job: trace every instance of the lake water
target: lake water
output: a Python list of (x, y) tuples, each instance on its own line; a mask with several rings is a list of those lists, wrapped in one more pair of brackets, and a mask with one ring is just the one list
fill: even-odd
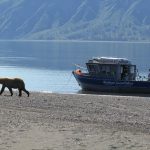
[(43, 91), (65, 93), (77, 93), (80, 89), (73, 76), (71, 72), (76, 68), (74, 64), (78, 64), (85, 67), (85, 62), (90, 58), (99, 56), (120, 57), (127, 58), (133, 62), (133, 64), (136, 64), (138, 69), (141, 74), (148, 74), (148, 70), (150, 67), (150, 43), (139, 43), (117, 42), (82, 42), (60, 41), (0, 41), (0, 78), (5, 76), (10, 77), (20, 77), (24, 79), (26, 83), (26, 88), (31, 91)]

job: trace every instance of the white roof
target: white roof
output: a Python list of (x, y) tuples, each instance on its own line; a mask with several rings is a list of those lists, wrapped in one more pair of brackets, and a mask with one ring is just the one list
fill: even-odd
[(110, 57), (95, 57), (91, 60), (88, 61), (94, 63), (107, 64), (131, 64), (131, 63), (128, 59), (124, 58), (120, 58)]

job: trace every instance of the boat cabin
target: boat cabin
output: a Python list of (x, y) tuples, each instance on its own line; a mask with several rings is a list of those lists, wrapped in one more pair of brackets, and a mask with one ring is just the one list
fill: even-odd
[(89, 74), (92, 76), (100, 77), (104, 79), (121, 80), (129, 81), (131, 80), (135, 80), (136, 78), (136, 65), (132, 65), (130, 61), (124, 58), (120, 58), (104, 57), (97, 57), (99, 58), (94, 58), (90, 60), (86, 63)]

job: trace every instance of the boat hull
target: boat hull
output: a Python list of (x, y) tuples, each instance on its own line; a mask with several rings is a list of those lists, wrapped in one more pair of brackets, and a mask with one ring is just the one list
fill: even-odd
[(80, 75), (73, 71), (73, 74), (79, 85), (81, 86), (82, 90), (91, 91), (108, 92), (126, 93), (146, 93), (150, 94), (150, 82), (148, 81), (116, 81), (112, 79), (105, 79), (97, 77), (90, 76), (89, 74), (80, 74)]

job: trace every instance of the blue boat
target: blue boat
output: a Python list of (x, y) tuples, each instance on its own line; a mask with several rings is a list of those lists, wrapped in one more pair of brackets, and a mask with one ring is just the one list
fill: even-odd
[(122, 58), (102, 57), (96, 57), (98, 58), (93, 58), (89, 60), (86, 64), (87, 68), (87, 72), (83, 72), (81, 69), (77, 69), (72, 72), (79, 85), (84, 91), (93, 91), (108, 92), (127, 93), (150, 93), (150, 81), (146, 80), (141, 80), (137, 79), (137, 72), (136, 65), (133, 65), (128, 59)]

